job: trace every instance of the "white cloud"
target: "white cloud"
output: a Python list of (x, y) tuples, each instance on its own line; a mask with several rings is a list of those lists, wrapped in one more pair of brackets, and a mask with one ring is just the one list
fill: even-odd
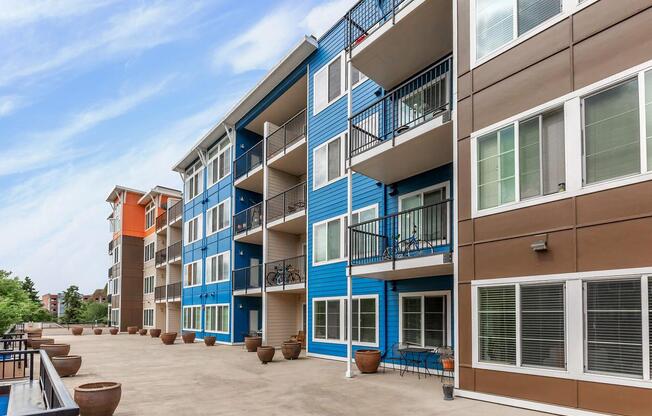
[(10, 27), (20, 26), (37, 22), (43, 20), (65, 18), (82, 15), (97, 9), (103, 7), (112, 2), (111, 0), (64, 0), (3, 0), (0, 4), (0, 28), (6, 29)]
[(318, 37), (322, 35), (336, 23), (358, 0), (332, 0), (323, 3), (311, 9), (301, 23), (301, 25), (306, 31), (308, 33)]
[(0, 118), (8, 116), (13, 113), (20, 108), (26, 105), (25, 100), (19, 96), (11, 95), (6, 96), (0, 96)]

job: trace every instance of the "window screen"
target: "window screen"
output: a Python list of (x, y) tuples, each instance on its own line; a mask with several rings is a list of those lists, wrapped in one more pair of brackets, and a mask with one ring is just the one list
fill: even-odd
[(478, 288), (479, 357), (480, 361), (486, 361), (512, 364), (516, 364), (516, 315), (515, 286), (502, 286)]
[(562, 7), (561, 0), (518, 0), (518, 35), (525, 33), (542, 23), (558, 14), (562, 12)]

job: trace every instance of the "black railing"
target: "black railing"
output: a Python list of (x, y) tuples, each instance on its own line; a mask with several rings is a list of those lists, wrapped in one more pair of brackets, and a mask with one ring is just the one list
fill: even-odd
[(350, 9), (345, 16), (347, 24), (347, 43), (348, 48), (353, 48), (371, 34), (385, 22), (393, 19), (398, 11), (413, 0), (386, 0), (382, 1), (374, 0), (361, 0)]
[(182, 249), (182, 245), (181, 241), (178, 241), (168, 246), (167, 260), (171, 262), (181, 258), (182, 253), (181, 251)]
[(261, 202), (238, 213), (234, 215), (233, 219), (233, 223), (235, 227), (235, 235), (241, 234), (256, 228), (260, 227), (262, 224), (262, 214), (263, 206), (262, 202)]
[(280, 127), (267, 136), (267, 159), (268, 159), (286, 150), (291, 145), (300, 140), (306, 136), (306, 128), (307, 124), (306, 117), (306, 109), (304, 109), (285, 123)]
[(306, 209), (307, 196), (306, 193), (306, 182), (303, 182), (273, 197), (269, 198), (266, 202), (266, 220), (268, 224), (274, 221), (302, 211)]
[(388, 92), (378, 100), (358, 112), (349, 119), (350, 135), (348, 154), (350, 158), (363, 153), (410, 130), (415, 127), (440, 115), (444, 117), (445, 121), (450, 118), (452, 57), (449, 56), (433, 65), (416, 76)]
[(262, 165), (263, 161), (263, 141), (261, 140), (240, 156), (233, 161), (234, 167), (233, 166), (234, 177), (236, 180), (246, 175), (255, 168)]
[(167, 211), (163, 211), (163, 213), (159, 215), (156, 219), (156, 227), (157, 231), (161, 229), (167, 225)]
[(350, 264), (355, 265), (361, 265), (443, 253), (450, 253), (452, 249), (451, 225), (452, 221), (452, 199), (441, 202), (408, 210), (356, 224), (350, 226)]
[(116, 263), (110, 268), (109, 277), (118, 277), (121, 275), (120, 270), (121, 263)]
[(259, 292), (262, 288), (263, 264), (259, 264), (254, 266), (233, 270), (232, 274), (233, 276), (233, 291), (245, 290), (245, 294), (249, 291)]
[(114, 245), (114, 240), (111, 240), (108, 245), (108, 254), (110, 255), (112, 253)]
[(179, 200), (173, 205), (167, 211), (169, 222), (172, 222), (178, 218), (182, 216), (183, 209), (183, 205), (182, 200)]
[(181, 292), (182, 288), (181, 286), (181, 282), (175, 282), (177, 283), (172, 283), (167, 285), (167, 299), (170, 301), (181, 297)]
[(284, 288), (289, 285), (301, 284), (306, 282), (306, 256), (304, 255), (295, 257), (266, 263), (265, 268), (265, 279), (264, 281), (265, 287), (282, 287)]
[(110, 280), (113, 276), (113, 267), (109, 267), (108, 270), (108, 277)]
[(166, 291), (167, 285), (162, 285), (164, 286), (158, 286), (154, 288), (154, 293), (155, 301), (165, 301), (167, 297)]
[(163, 248), (165, 249), (158, 250), (155, 254), (155, 265), (158, 266), (165, 264), (167, 260), (167, 249)]

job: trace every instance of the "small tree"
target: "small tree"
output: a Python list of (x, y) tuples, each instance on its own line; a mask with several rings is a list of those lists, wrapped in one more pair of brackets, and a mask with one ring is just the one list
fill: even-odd
[(64, 293), (63, 299), (64, 305), (65, 310), (64, 311), (63, 321), (66, 323), (76, 323), (80, 321), (81, 315), (83, 311), (82, 302), (82, 296), (79, 292), (79, 288), (75, 285), (71, 285)]
[(38, 293), (35, 287), (35, 285), (31, 278), (27, 276), (22, 283), (22, 287), (23, 289), (28, 295), (31, 301), (35, 303), (40, 306), (41, 302), (38, 296)]
[(82, 316), (82, 320), (85, 322), (91, 322), (106, 323), (107, 319), (108, 309), (108, 303), (104, 303), (92, 301), (88, 301), (84, 305)]
[(12, 325), (21, 322), (32, 321), (34, 317), (41, 310), (40, 303), (34, 303), (30, 298), (28, 293), (24, 288), (23, 283), (18, 277), (12, 277), (12, 273), (4, 270), (0, 270), (0, 331), (3, 332)]

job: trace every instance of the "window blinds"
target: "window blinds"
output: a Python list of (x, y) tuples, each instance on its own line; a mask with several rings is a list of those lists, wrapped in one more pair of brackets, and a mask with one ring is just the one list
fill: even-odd
[(486, 361), (516, 364), (516, 311), (515, 286), (508, 286), (484, 287), (478, 289), (479, 357), (480, 361)]
[(522, 285), (520, 291), (521, 362), (523, 366), (531, 366), (561, 368), (565, 368), (565, 351), (564, 284), (559, 282), (554, 284)]

